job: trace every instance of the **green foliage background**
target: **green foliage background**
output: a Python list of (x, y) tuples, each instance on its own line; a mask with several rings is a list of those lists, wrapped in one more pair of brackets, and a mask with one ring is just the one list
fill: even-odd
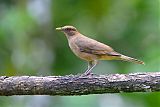
[[(0, 0), (0, 75), (14, 76), (17, 75), (34, 75), (38, 76), (53, 75), (62, 75), (82, 73), (86, 67), (86, 62), (78, 59), (69, 49), (66, 38), (63, 33), (55, 31), (55, 28), (66, 25), (74, 25), (81, 33), (111, 46), (118, 52), (143, 60), (146, 64), (145, 66), (136, 64), (118, 61), (101, 61), (98, 66), (94, 69), (94, 73), (100, 74), (115, 73), (153, 72), (160, 71), (160, 35), (159, 37), (160, 30), (159, 26), (160, 22), (160, 1), (156, 0)], [(87, 96), (68, 96), (64, 97), (56, 96), (22, 96), (0, 97), (0, 107), (76, 107), (130, 107), (157, 107), (160, 103), (160, 93), (134, 93), (126, 94), (122, 93), (122, 94), (89, 95)]]

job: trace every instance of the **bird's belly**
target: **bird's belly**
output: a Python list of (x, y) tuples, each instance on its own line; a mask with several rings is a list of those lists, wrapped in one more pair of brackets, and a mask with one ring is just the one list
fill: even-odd
[(92, 61), (97, 59), (97, 56), (95, 55), (90, 54), (82, 52), (79, 52), (74, 54), (78, 55), (77, 56), (84, 60), (88, 61)]
[(114, 60), (118, 57), (112, 56), (103, 55), (99, 57), (99, 60)]

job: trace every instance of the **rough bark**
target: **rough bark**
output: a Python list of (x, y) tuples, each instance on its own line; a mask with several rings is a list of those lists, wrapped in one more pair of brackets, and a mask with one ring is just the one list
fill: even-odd
[(93, 94), (112, 93), (133, 92), (153, 92), (160, 91), (160, 72), (155, 72), (157, 73), (144, 73), (124, 74), (116, 74), (102, 75), (98, 75), (94, 74), (86, 76), (75, 75), (61, 76), (48, 76), (44, 77), (28, 76), (14, 76), (10, 77), (4, 76), (0, 76), (0, 96), (21, 95), (59, 95), (63, 96), (70, 95), (84, 95)]

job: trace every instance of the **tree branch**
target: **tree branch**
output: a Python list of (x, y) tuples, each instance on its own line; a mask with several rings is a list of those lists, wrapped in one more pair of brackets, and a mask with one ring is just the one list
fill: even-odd
[(72, 75), (64, 76), (48, 76), (44, 77), (28, 76), (14, 76), (10, 77), (4, 76), (0, 76), (0, 96), (21, 95), (63, 95), (61, 96), (68, 95), (83, 95), (94, 94), (111, 93), (132, 92), (153, 92), (160, 91), (160, 72), (155, 72), (157, 73), (144, 73), (124, 74), (119, 74), (101, 75), (91, 74), (93, 75), (85, 76)]

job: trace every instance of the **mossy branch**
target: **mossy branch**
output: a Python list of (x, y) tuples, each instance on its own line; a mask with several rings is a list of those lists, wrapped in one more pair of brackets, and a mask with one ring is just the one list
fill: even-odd
[(58, 95), (62, 96), (73, 95), (80, 95), (97, 94), (112, 93), (133, 92), (153, 92), (160, 91), (160, 72), (156, 72), (154, 73), (144, 73), (124, 74), (116, 74), (102, 75), (98, 75), (94, 74), (86, 76), (75, 75), (61, 76), (47, 76), (43, 77), (31, 76), (14, 76), (10, 77), (4, 76), (0, 76), (0, 96), (22, 95)]

